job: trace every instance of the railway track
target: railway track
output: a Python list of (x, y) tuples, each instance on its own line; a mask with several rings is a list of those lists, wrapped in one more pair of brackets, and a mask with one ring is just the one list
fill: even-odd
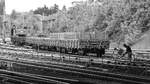
[[(22, 73), (10, 71), (4, 70), (0, 70), (0, 78), (2, 79), (3, 83), (10, 82), (8, 83), (21, 84), (70, 84), (68, 83), (67, 82), (71, 82), (70, 81), (75, 83), (76, 81), (76, 83), (79, 81), (75, 80), (64, 79), (56, 78), (52, 78), (48, 77), (50, 78), (47, 77), (47, 78), (40, 75), (31, 74), (27, 73), (29, 74), (25, 73)], [(66, 80), (66, 82), (64, 82), (62, 82), (62, 80)]]
[[(89, 56), (75, 55), (76, 54), (72, 55), (71, 56), (71, 52), (70, 54), (66, 54), (58, 52), (50, 51), (43, 50), (39, 50), (31, 49), (31, 46), (30, 49), (25, 48), (21, 47), (17, 47), (13, 45), (5, 45), (7, 44), (4, 45), (0, 44), (0, 48), (5, 49), (17, 51), (31, 52), (32, 52), (36, 53), (34, 52), (43, 53), (52, 54), (50, 53), (55, 54), (59, 54), (67, 56), (75, 57), (84, 58), (89, 58), (90, 56), (89, 54)], [(97, 58), (96, 55), (95, 57), (93, 53), (91, 58)], [(108, 57), (110, 57), (109, 55)]]
[[(42, 50), (38, 50), (38, 51), (33, 49), (32, 50), (30, 46), (30, 48), (24, 47), (26, 48), (21, 47), (17, 47), (14, 45), (4, 44), (0, 44), (0, 48), (3, 49), (11, 50), (14, 51), (18, 51), (16, 53), (19, 51), (23, 52), (27, 52), (31, 54), (31, 53), (35, 53), (37, 55), (39, 52), (39, 55), (49, 55), (47, 54), (52, 55), (62, 55), (60, 56), (64, 58), (67, 57), (75, 57), (75, 59), (79, 59), (80, 61), (80, 57), (82, 60), (82, 58), (91, 59), (97, 59), (97, 57), (92, 54), (92, 57), (91, 55), (87, 56), (76, 55), (74, 54), (75, 55), (70, 54), (66, 54), (58, 52), (51, 51), (47, 51), (43, 50), (42, 52)], [(112, 59), (114, 63), (114, 59), (112, 55), (113, 51), (114, 50), (109, 50), (111, 51), (106, 51), (106, 55), (102, 58), (107, 59), (112, 61)], [(137, 56), (137, 60), (141, 62), (143, 62), (143, 63), (148, 61), (150, 64), (149, 60), (149, 56), (141, 56), (143, 57)], [(142, 54), (140, 51), (140, 56)], [(136, 51), (135, 51), (136, 53), (138, 52)], [(144, 52), (143, 54), (145, 54)]]
[[(72, 63), (72, 62), (81, 65), (79, 64), (83, 65), (84, 63), (84, 65), (88, 63), (99, 64), (103, 63), (104, 64), (115, 64), (116, 61), (112, 59), (107, 59), (103, 58), (103, 59), (95, 57), (90, 57), (75, 55), (66, 54), (62, 54), (57, 52), (50, 52), (48, 53), (43, 51), (39, 52), (36, 52), (32, 50), (24, 49), (22, 50), (21, 48), (18, 52), (18, 48), (14, 49), (15, 48), (10, 48), (12, 49), (5, 47), (3, 47), (1, 51), (3, 55), (4, 54), (13, 54), (12, 57), (24, 58), (33, 59), (46, 61), (47, 59), (47, 62), (54, 61), (64, 62), (68, 63)], [(133, 64), (140, 67), (143, 66), (148, 66), (149, 68), (149, 64), (150, 65), (148, 61), (136, 61), (132, 63), (135, 63)], [(120, 61), (122, 60), (118, 61), (117, 60), (118, 64), (123, 65), (128, 65), (128, 62), (126, 61)], [(2, 50), (5, 49), (7, 50)]]
[[(114, 63), (117, 62), (112, 59), (105, 59), (104, 57), (104, 60), (99, 58), (98, 60), (97, 57), (95, 57), (87, 56), (89, 57), (77, 55), (64, 54), (57, 52), (49, 52), (45, 51), (47, 52), (43, 51), (37, 52), (35, 50), (31, 49), (20, 48), (19, 46), (19, 48), (12, 45), (9, 45), (9, 48), (8, 45), (1, 45), (0, 48), (2, 48), (1, 52), (2, 50), (2, 54), (14, 54), (11, 56), (15, 56), (21, 58), (25, 58), (23, 57), (27, 58), (32, 59), (32, 57), (35, 59), (39, 59), (44, 61), (47, 60), (47, 62), (50, 61), (56, 61), (56, 60), (58, 61), (70, 63), (72, 62), (74, 63), (78, 63), (80, 66), (81, 62), (83, 64), (91, 63), (96, 64), (102, 64), (100, 63), (107, 64), (116, 64)], [(147, 67), (146, 66), (150, 67), (149, 61), (135, 61), (134, 63), (133, 61), (134, 65), (141, 67), (142, 66), (143, 68), (143, 66)], [(120, 60), (118, 64), (123, 65), (128, 65), (128, 62), (124, 61), (122, 61)], [(4, 48), (5, 51), (3, 51)]]
[[(102, 62), (98, 60), (97, 57), (87, 56), (73, 55), (69, 54), (65, 54), (57, 52), (49, 52), (41, 51), (37, 52), (37, 51), (31, 49), (29, 50), (30, 49), (18, 48), (14, 48), (14, 46), (12, 47), (0, 46), (1, 50), (2, 48), (1, 52), (4, 53), (10, 54), (14, 54), (14, 56), (18, 54), (22, 55), (24, 55), (19, 57), (21, 57), (25, 56), (26, 57), (30, 57), (28, 56), (33, 57), (34, 57), (38, 55), (39, 58), (43, 58), (40, 60), (44, 60), (45, 58), (49, 58), (53, 60), (57, 59), (55, 60), (60, 60), (66, 62), (70, 62), (68, 63), (72, 62), (74, 63), (76, 62), (80, 63), (79, 62), (85, 63), (83, 64), (90, 62), (90, 61), (98, 63), (96, 62)], [(94, 61), (93, 60), (94, 58)]]
[(4, 70), (0, 70), (0, 77), (1, 77), (6, 80), (5, 83), (6, 81), (15, 82), (15, 84), (21, 84), (19, 83), (24, 84), (84, 84), (84, 83), (77, 80), (62, 78), (48, 76), (44, 76), (35, 74), (23, 73), (11, 71)]
[(53, 71), (58, 74), (59, 73), (67, 74), (73, 76), (73, 75), (76, 76), (83, 78), (95, 79), (102, 80), (114, 81), (126, 83), (135, 84), (148, 84), (150, 83), (150, 79), (139, 77), (132, 76), (120, 74), (113, 73), (107, 72), (98, 71), (85, 69), (81, 68), (69, 67), (66, 66), (66, 67), (59, 65), (46, 65), (35, 63), (24, 62), (20, 62), (12, 60), (8, 60), (2, 59), (0, 60), (12, 62), (16, 64), (18, 65), (16, 66), (28, 66), (28, 68), (36, 68), (38, 70), (43, 70), (43, 69), (48, 71), (49, 72), (53, 72)]
[[(85, 66), (81, 66), (79, 69), (79, 66), (69, 65), (69, 66), (67, 65), (66, 67), (66, 64), (57, 64), (59, 63), (55, 64), (57, 63), (50, 65), (43, 65), (31, 62), (33, 63), (31, 64), (27, 62), (26, 63), (22, 62), (19, 62), (22, 65), (25, 64), (28, 66), (29, 65), (31, 65), (31, 67), (46, 69), (54, 71), (54, 70), (60, 73), (60, 72), (63, 73), (72, 74), (77, 75), (77, 74), (81, 76), (84, 76), (88, 78), (90, 77), (98, 79), (104, 79), (104, 78), (108, 80), (116, 80), (122, 82), (120, 81), (127, 83), (132, 83), (139, 84), (146, 83), (148, 84), (150, 82), (149, 79), (142, 78), (138, 77), (125, 75), (113, 73), (107, 72), (108, 71), (107, 69), (99, 68), (93, 68), (89, 67), (88, 70)], [(17, 47), (16, 49), (7, 47), (1, 47), (2, 49), (6, 49), (14, 51), (17, 51), (18, 53), (18, 51)], [(22, 51), (26, 53), (27, 52), (33, 51), (31, 53), (34, 51), (26, 49), (24, 50), (20, 49), (19, 52), (23, 52)], [(12, 62), (14, 63), (18, 63), (18, 62), (18, 61), (7, 60), (2, 59), (0, 60)], [(38, 54), (40, 53), (38, 53), (35, 54), (39, 56), (41, 56), (41, 54), (43, 54), (44, 55), (46, 54), (42, 52), (42, 53), (41, 52), (40, 55)], [(101, 73), (99, 71), (106, 71)], [(127, 67), (129, 66), (125, 66), (124, 65), (122, 66)], [(132, 68), (137, 68), (133, 66)], [(144, 69), (145, 69), (144, 67), (140, 67)], [(51, 67), (51, 69), (47, 68), (50, 67)], [(119, 66), (121, 65), (117, 65), (115, 66)], [(11, 54), (10, 51), (9, 54)], [(147, 69), (149, 69), (149, 68), (145, 68)], [(82, 57), (84, 56), (79, 56)], [(83, 57), (86, 58), (88, 57)], [(111, 65), (113, 64), (108, 64)], [(71, 57), (73, 57), (72, 55)]]
[[(126, 67), (127, 64), (128, 66), (128, 62), (124, 61), (119, 61), (119, 63), (117, 64), (113, 62), (115, 61), (109, 60), (105, 60), (105, 61), (102, 59), (101, 59), (97, 61), (97, 58), (93, 57), (86, 57), (75, 55), (77, 56), (73, 55), (69, 55), (68, 57), (68, 54), (61, 54), (57, 52), (58, 53), (54, 52), (56, 53), (50, 53), (52, 52), (49, 53), (41, 51), (43, 53), (35, 52), (32, 50), (25, 49), (25, 52), (24, 49), (22, 51), (22, 47), (18, 52), (18, 48), (14, 49), (15, 48), (10, 48), (5, 46), (1, 48), (3, 49), (7, 49), (4, 51), (2, 51), (2, 54), (9, 54), (7, 55), (14, 54), (10, 56), (23, 59), (25, 58), (30, 59), (32, 59), (41, 60), (45, 62), (46, 63), (51, 63), (53, 61), (57, 61), (57, 64), (59, 61), (62, 65), (62, 61), (63, 63), (66, 62), (65, 64), (67, 63), (71, 63), (71, 65), (73, 61), (73, 64), (81, 66), (85, 66), (90, 63), (91, 64), (95, 64), (92, 66), (95, 66), (96, 64), (96, 68), (98, 64), (98, 66), (98, 67), (102, 67), (100, 66), (99, 65), (103, 64), (104, 65), (109, 65), (111, 68), (111, 64), (113, 66), (117, 66), (118, 68), (118, 66), (122, 67), (122, 66)], [(141, 62), (132, 62), (134, 63), (133, 66), (134, 64), (133, 69), (135, 65), (135, 67), (140, 67), (144, 69), (148, 69), (149, 69), (150, 65), (149, 67), (150, 64), (143, 61)], [(14, 45), (13, 47), (15, 47)], [(72, 64), (71, 66), (73, 66)], [(9, 51), (10, 50), (12, 51)], [(144, 68), (143, 67), (144, 65)]]

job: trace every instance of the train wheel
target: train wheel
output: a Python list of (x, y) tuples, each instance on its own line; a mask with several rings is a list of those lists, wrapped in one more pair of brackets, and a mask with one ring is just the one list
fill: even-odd
[(62, 48), (60, 47), (56, 47), (56, 51), (58, 52), (62, 52)]
[(51, 46), (49, 46), (48, 49), (48, 51), (52, 51), (53, 50)]
[(74, 54), (75, 54), (75, 50), (73, 49), (71, 49), (71, 53)]
[(68, 51), (65, 47), (65, 52), (67, 55)]
[(87, 54), (87, 52), (85, 51), (83, 51), (83, 56), (86, 56)]
[(48, 46), (46, 46), (46, 50), (48, 51)]
[(57, 48), (55, 47), (53, 47), (53, 51), (56, 52), (57, 50)]
[(67, 53), (67, 49), (65, 48), (61, 48), (61, 52), (63, 53)]
[(79, 55), (83, 55), (83, 53), (82, 49), (79, 49), (78, 52)]
[(63, 53), (63, 48), (59, 47), (58, 51), (62, 53)]
[(33, 43), (32, 48), (38, 50), (39, 48), (39, 46), (38, 45), (34, 45)]
[(72, 49), (72, 54), (77, 54), (78, 52), (78, 50), (76, 49)]
[(78, 51), (79, 55), (87, 56), (85, 55), (87, 55), (87, 51), (86, 53), (85, 49), (81, 49)]
[(87, 56), (88, 49), (87, 51), (87, 49), (83, 49), (83, 56)]
[(96, 56), (99, 57), (100, 57), (100, 55), (97, 51)]

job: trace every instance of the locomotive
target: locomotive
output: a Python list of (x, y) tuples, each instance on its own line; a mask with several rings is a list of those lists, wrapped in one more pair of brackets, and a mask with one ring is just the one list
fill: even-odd
[(49, 36), (40, 35), (36, 36), (27, 36), (25, 32), (25, 29), (19, 30), (19, 33), (13, 31), (16, 29), (12, 28), (11, 36), (11, 40), (12, 44), (22, 46), (27, 45), (25, 46), (30, 46), (35, 49), (40, 49), (45, 50), (56, 51), (64, 53), (68, 53), (71, 52), (73, 54), (87, 55), (89, 53), (95, 53), (98, 57), (101, 53), (101, 49), (108, 49), (109, 47), (110, 42), (108, 40), (104, 39), (104, 34), (101, 34), (101, 36), (102, 38), (98, 38), (99, 36), (99, 34), (94, 32), (70, 32), (54, 33), (50, 33)]

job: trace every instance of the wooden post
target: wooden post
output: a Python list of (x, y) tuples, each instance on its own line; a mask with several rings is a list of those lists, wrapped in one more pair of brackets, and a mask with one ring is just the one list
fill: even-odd
[(103, 64), (103, 54), (102, 56), (102, 66)]
[(88, 66), (92, 65), (91, 64), (91, 56), (89, 54), (89, 61)]
[(38, 43), (38, 53), (39, 51), (40, 45)]
[(70, 53), (69, 55), (69, 62), (70, 60)]
[(62, 61), (61, 54), (59, 51), (60, 59), (60, 61)]

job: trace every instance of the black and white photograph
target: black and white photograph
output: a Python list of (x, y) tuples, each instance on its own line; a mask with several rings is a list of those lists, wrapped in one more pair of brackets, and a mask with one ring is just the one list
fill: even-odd
[(0, 84), (150, 84), (150, 0), (0, 0)]

